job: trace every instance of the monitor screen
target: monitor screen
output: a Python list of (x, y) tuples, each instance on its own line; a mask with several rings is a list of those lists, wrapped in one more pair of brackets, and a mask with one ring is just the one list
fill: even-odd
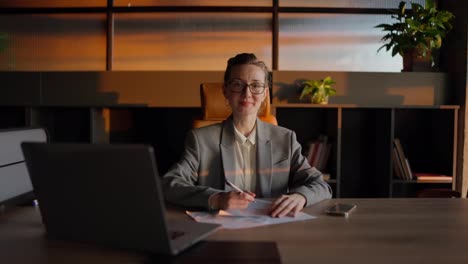
[(21, 149), (21, 142), (47, 142), (47, 136), (45, 130), (40, 128), (19, 128), (15, 129), (0, 130), (0, 204), (7, 205), (16, 205), (24, 203), (33, 199), (33, 189)]

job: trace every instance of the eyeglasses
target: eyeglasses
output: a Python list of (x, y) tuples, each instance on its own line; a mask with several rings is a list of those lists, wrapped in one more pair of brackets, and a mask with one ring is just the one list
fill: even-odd
[(235, 80), (233, 80), (228, 82), (228, 86), (232, 92), (238, 93), (242, 93), (246, 87), (249, 87), (250, 92), (253, 94), (262, 94), (264, 91), (266, 87), (264, 83), (260, 83), (256, 82), (249, 84), (246, 83), (241, 81)]

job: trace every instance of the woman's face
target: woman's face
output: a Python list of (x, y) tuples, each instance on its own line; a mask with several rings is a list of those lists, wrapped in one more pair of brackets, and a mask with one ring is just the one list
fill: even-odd
[[(223, 87), (224, 95), (231, 106), (234, 117), (243, 117), (251, 115), (257, 116), (257, 114), (262, 103), (266, 96), (266, 92), (268, 92), (268, 84), (265, 83), (265, 73), (261, 68), (255, 65), (246, 64), (244, 65), (239, 65), (232, 67), (229, 82)], [(257, 94), (250, 92), (253, 90), (258, 92), (262, 90), (263, 87), (265, 87), (261, 93)], [(245, 86), (246, 84), (250, 84), (250, 88)]]

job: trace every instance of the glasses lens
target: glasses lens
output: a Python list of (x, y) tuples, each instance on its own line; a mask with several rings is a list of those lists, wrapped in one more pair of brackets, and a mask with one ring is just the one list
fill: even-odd
[(253, 83), (249, 85), (243, 82), (239, 81), (231, 81), (230, 83), (229, 81), (229, 86), (232, 92), (236, 92), (239, 93), (243, 92), (246, 87), (249, 87), (250, 92), (253, 94), (259, 94), (263, 93), (265, 88), (265, 84), (261, 83)]
[(261, 83), (253, 83), (249, 85), (250, 87), (250, 91), (254, 94), (259, 94), (263, 92), (265, 88), (265, 85)]
[(245, 83), (237, 81), (233, 81), (229, 83), (229, 86), (232, 92), (240, 92), (238, 93), (242, 92), (246, 85)]

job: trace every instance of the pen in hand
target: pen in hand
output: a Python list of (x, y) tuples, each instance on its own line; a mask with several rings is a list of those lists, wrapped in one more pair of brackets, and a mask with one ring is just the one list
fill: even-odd
[(238, 187), (228, 180), (226, 179), (225, 181), (227, 185), (228, 185), (235, 190), (241, 193), (243, 193), (245, 192)]
[[(230, 181), (226, 179), (225, 181), (227, 185), (228, 185), (235, 190), (241, 193), (245, 193), (245, 192), (231, 182)], [(249, 193), (248, 195), (250, 195)], [(255, 202), (254, 200), (253, 202)]]

